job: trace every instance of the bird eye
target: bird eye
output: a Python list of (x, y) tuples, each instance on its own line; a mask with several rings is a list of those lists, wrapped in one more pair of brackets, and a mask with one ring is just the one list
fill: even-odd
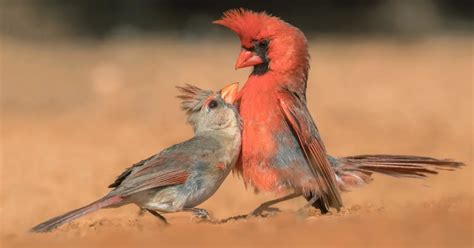
[(208, 105), (209, 109), (213, 109), (217, 107), (218, 105), (218, 104), (215, 100), (211, 100)]
[(259, 42), (258, 45), (260, 48), (266, 48), (267, 47), (269, 42), (267, 41), (269, 40), (263, 40)]

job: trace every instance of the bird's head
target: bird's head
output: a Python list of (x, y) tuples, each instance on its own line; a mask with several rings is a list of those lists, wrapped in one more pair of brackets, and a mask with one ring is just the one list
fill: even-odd
[(263, 12), (257, 12), (241, 9), (233, 9), (225, 12), (222, 18), (212, 23), (227, 27), (238, 35), (240, 39), (242, 48), (237, 60), (235, 67), (236, 69), (253, 66), (253, 70), (252, 75), (263, 75), (270, 71), (286, 74), (291, 74), (295, 73), (302, 74), (306, 77), (309, 66), (309, 56), (306, 39), (303, 33), (297, 28), (276, 17)]
[(209, 90), (204, 90), (198, 87), (188, 84), (182, 87), (177, 87), (182, 94), (177, 97), (182, 100), (181, 105), (182, 109), (187, 113), (187, 120), (193, 127), (196, 134), (203, 131), (232, 130), (236, 128), (240, 130), (240, 117), (234, 105), (238, 92), (238, 83), (233, 83), (228, 85), (216, 92)]

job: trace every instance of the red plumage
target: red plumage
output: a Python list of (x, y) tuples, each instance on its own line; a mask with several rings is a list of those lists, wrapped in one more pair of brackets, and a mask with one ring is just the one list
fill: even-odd
[(241, 173), (245, 182), (251, 184), (259, 191), (275, 192), (288, 191), (295, 191), (307, 195), (319, 195), (327, 206), (338, 208), (342, 207), (342, 202), (333, 171), (327, 159), (325, 149), (313, 120), (306, 106), (306, 85), (309, 66), (309, 57), (306, 38), (300, 30), (276, 17), (267, 14), (240, 9), (225, 12), (223, 18), (213, 23), (227, 27), (236, 33), (241, 40), (242, 50), (236, 68), (250, 66), (245, 64), (241, 66), (243, 54), (250, 52), (259, 57), (263, 65), (252, 63), (254, 70), (239, 95), (240, 105), (240, 113), (243, 120), (242, 147), (241, 163), (237, 165), (236, 170)]
[(438, 169), (456, 169), (461, 167), (463, 163), (450, 160), (440, 160), (426, 157), (393, 155), (369, 155), (335, 158), (328, 155), (306, 103), (306, 87), (309, 67), (309, 56), (306, 38), (300, 30), (276, 17), (269, 15), (264, 12), (259, 13), (241, 9), (226, 11), (223, 18), (213, 23), (225, 26), (235, 32), (240, 38), (242, 49), (237, 60), (236, 69), (253, 66), (253, 70), (238, 97), (241, 117), (243, 121), (242, 144), (242, 153), (235, 170), (242, 175), (245, 182), (251, 184), (258, 191), (275, 192), (290, 191), (294, 193), (284, 197), (264, 203), (252, 213), (259, 214), (271, 205), (303, 194), (311, 205), (326, 213), (329, 207), (339, 208), (343, 205), (339, 191), (369, 183), (373, 172), (400, 177), (423, 177), (430, 174), (436, 174)]

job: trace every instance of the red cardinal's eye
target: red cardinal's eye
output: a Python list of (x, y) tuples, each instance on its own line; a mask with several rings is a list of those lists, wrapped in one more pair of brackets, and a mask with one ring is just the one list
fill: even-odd
[(269, 40), (263, 40), (259, 42), (258, 45), (259, 47), (263, 49), (267, 48), (269, 42), (267, 41)]
[(210, 101), (208, 105), (209, 109), (213, 109), (217, 107), (218, 105), (218, 104), (215, 100), (211, 100), (213, 101)]

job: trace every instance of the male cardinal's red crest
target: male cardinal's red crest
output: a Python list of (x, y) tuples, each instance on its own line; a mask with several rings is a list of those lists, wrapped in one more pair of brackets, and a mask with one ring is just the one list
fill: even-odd
[(240, 9), (236, 9), (234, 10), (230, 10), (224, 13), (223, 18), (212, 23), (221, 25), (226, 27), (230, 29), (234, 32), (240, 37), (243, 44), (250, 45), (251, 39), (257, 39), (265, 37), (271, 37), (277, 29), (280, 19), (269, 15), (264, 12), (259, 13), (248, 10)]
[[(255, 12), (250, 10), (238, 9), (226, 11), (220, 20), (214, 21), (214, 23), (227, 27), (238, 35), (241, 42), (242, 50), (239, 56), (236, 64), (236, 68), (240, 68), (258, 65), (264, 63), (268, 64), (267, 69), (276, 73), (280, 74), (279, 77), (285, 77), (291, 75), (295, 76), (289, 80), (296, 79), (300, 82), (290, 82), (295, 83), (305, 84), (309, 67), (309, 54), (307, 50), (307, 42), (303, 33), (297, 28), (285, 22), (279, 18), (268, 14), (264, 12)], [(252, 56), (253, 54), (248, 52), (260, 52), (260, 56)], [(257, 72), (262, 69), (257, 67)]]

